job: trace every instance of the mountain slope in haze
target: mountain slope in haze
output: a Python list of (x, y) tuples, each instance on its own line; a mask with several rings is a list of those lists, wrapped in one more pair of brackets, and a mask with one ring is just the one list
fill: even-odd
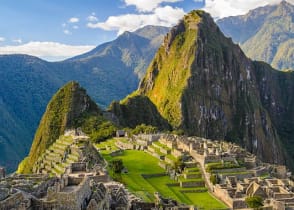
[(102, 119), (100, 121), (100, 125), (103, 121), (102, 111), (98, 107), (95, 102), (92, 101), (84, 89), (80, 87), (78, 83), (74, 82), (69, 82), (59, 90), (52, 98), (47, 107), (46, 111), (43, 116), (40, 123), (35, 135), (30, 152), (27, 158), (21, 163), (17, 173), (30, 173), (34, 164), (44, 151), (57, 140), (59, 136), (63, 135), (66, 130), (70, 129), (74, 129), (80, 126), (78, 122), (85, 118), (92, 116), (96, 116)]
[[(116, 64), (115, 68), (131, 69), (140, 79), (144, 76), (147, 68), (158, 48), (162, 42), (163, 38), (169, 30), (169, 28), (160, 26), (146, 26), (141, 28), (134, 32), (125, 32), (121, 35), (115, 40), (101, 45), (91, 51), (86, 53), (67, 60), (71, 62), (86, 62), (91, 63), (91, 60), (96, 61), (95, 59), (100, 59), (101, 61), (110, 62), (110, 58), (115, 62), (120, 61), (119, 65)], [(95, 68), (100, 68), (100, 65)], [(101, 68), (105, 68), (103, 65)]]
[(108, 106), (112, 100), (118, 100), (123, 98), (137, 88), (140, 77), (146, 70), (148, 64), (154, 55), (168, 29), (164, 27), (151, 26), (147, 26), (134, 32), (126, 32), (113, 41), (99, 46), (90, 52), (62, 62), (47, 62), (33, 56), (21, 55), (6, 55), (0, 56), (0, 112), (1, 116), (0, 120), (1, 124), (0, 133), (0, 164), (6, 167), (9, 172), (15, 170), (18, 162), (28, 153), (35, 131), (49, 101), (53, 94), (63, 85), (69, 81), (73, 80), (77, 81), (88, 90), (94, 101), (103, 107)]
[(51, 73), (52, 64), (35, 57), (20, 55), (14, 55), (12, 56), (0, 56), (0, 125), (1, 123), (0, 132), (0, 165), (5, 166), (8, 172), (14, 170), (18, 163), (27, 153), (31, 143), (35, 130), (47, 104), (53, 94), (64, 82)]
[[(214, 139), (224, 139), (238, 143), (263, 160), (273, 163), (282, 163), (287, 162), (288, 166), (292, 167), (294, 158), (288, 145), (292, 140), (287, 138), (293, 134), (293, 92), (294, 84), (293, 72), (280, 72), (261, 62), (253, 62), (245, 56), (239, 46), (233, 43), (231, 39), (225, 37), (209, 15), (202, 11), (192, 11), (176, 26), (168, 33), (150, 65), (145, 76), (136, 92), (135, 96), (141, 95), (148, 98), (156, 107), (159, 113), (176, 129), (182, 129), (186, 134), (199, 136)], [(140, 113), (140, 109), (133, 109), (132, 113)], [(291, 120), (284, 120), (287, 115)], [(124, 100), (130, 100), (132, 95)]]
[(226, 35), (231, 37), (235, 42), (240, 44), (246, 55), (255, 60), (260, 60), (271, 64), (274, 68), (283, 69), (294, 69), (294, 5), (283, 0), (279, 5), (271, 5), (255, 9), (245, 15), (232, 17), (228, 17), (218, 20), (217, 23), (225, 34)]

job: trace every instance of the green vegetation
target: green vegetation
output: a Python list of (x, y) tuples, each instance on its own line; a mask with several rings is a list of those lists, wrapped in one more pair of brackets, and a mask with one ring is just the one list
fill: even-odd
[(35, 136), (28, 158), (20, 164), (17, 173), (31, 173), (33, 167), (37, 160), (45, 151), (48, 148), (62, 135), (63, 135), (66, 129), (73, 129), (79, 127), (84, 128), (86, 133), (87, 133), (96, 141), (102, 140), (112, 135), (114, 130), (113, 126), (102, 117), (102, 113), (95, 103), (89, 97), (84, 89), (80, 87), (78, 83), (74, 82), (69, 82), (54, 95), (49, 103), (40, 123), (39, 127), (36, 132)]
[(220, 180), (218, 176), (219, 175), (213, 174), (210, 176), (210, 181), (213, 185), (218, 184), (219, 184)]
[[(184, 20), (174, 31), (178, 31), (175, 35), (170, 32), (169, 37), (165, 42), (164, 45), (160, 47), (154, 59), (150, 65), (146, 75), (141, 84), (141, 89), (139, 89), (140, 93), (147, 95), (156, 106), (161, 114), (165, 118), (176, 128), (180, 125), (182, 117), (180, 102), (184, 90), (187, 86), (187, 81), (191, 74), (191, 66), (194, 60), (195, 56), (193, 56), (197, 47), (196, 43), (197, 31), (195, 27), (190, 27), (190, 25), (195, 24), (200, 21), (200, 17), (195, 13), (197, 17), (192, 19), (188, 14)], [(168, 53), (165, 52), (168, 48)]]
[(144, 133), (146, 134), (150, 134), (158, 132), (158, 128), (154, 126), (150, 125), (140, 124), (141, 125), (137, 125), (134, 129), (130, 129), (130, 131), (131, 135), (135, 135)]
[(115, 40), (99, 46), (92, 51), (83, 55), (61, 62), (47, 62), (35, 57), (24, 55), (0, 55), (0, 66), (1, 82), (0, 87), (1, 93), (0, 110), (1, 114), (0, 125), (0, 165), (5, 166), (9, 173), (15, 171), (20, 160), (24, 158), (28, 154), (36, 131), (41, 118), (50, 99), (57, 90), (66, 83), (73, 80), (78, 81), (82, 86), (86, 88), (91, 97), (102, 107), (105, 108), (114, 100), (120, 100), (138, 87), (139, 80), (144, 76), (146, 69), (163, 39), (164, 35), (168, 32), (169, 28), (158, 26), (150, 26), (141, 28), (135, 32), (122, 34)]
[(293, 18), (294, 6), (284, 0), (278, 5), (269, 5), (263, 8), (254, 9), (245, 15), (226, 18), (218, 20), (217, 22), (221, 29), (227, 36), (232, 37), (235, 43), (239, 43), (245, 54), (254, 60), (258, 60), (266, 62), (270, 64), (275, 68), (282, 70), (294, 67), (293, 55), (294, 51), (294, 41), (292, 33), (294, 29)]
[(105, 155), (103, 156), (107, 159), (109, 158), (107, 158), (109, 154), (113, 151), (119, 150), (118, 149), (118, 148), (115, 144), (115, 142), (118, 140), (114, 138), (110, 139), (107, 139), (109, 140), (101, 142), (95, 144), (96, 147), (102, 155)]
[(121, 183), (122, 179), (121, 173), (123, 169), (124, 168), (122, 159), (114, 159), (110, 161), (108, 167), (110, 171), (111, 176), (115, 179), (113, 180), (120, 181)]
[(96, 143), (110, 138), (114, 136), (117, 129), (114, 124), (110, 122), (105, 120), (103, 117), (99, 115), (93, 116), (90, 115), (82, 118), (81, 118), (79, 122), (77, 122), (77, 126), (81, 126), (82, 130), (87, 134), (88, 134), (92, 141)]
[(253, 208), (257, 210), (261, 208), (260, 207), (264, 206), (263, 205), (263, 201), (262, 197), (258, 196), (254, 196), (250, 197), (247, 197), (245, 200), (246, 204), (251, 208)]
[[(119, 119), (121, 126), (125, 127), (134, 128), (139, 125), (145, 124), (145, 125), (149, 125), (153, 127), (157, 127), (158, 130), (170, 130), (170, 126), (168, 122), (161, 116), (156, 107), (150, 100), (148, 97), (140, 95), (134, 94), (134, 96), (130, 96), (122, 102), (114, 102), (110, 105), (109, 110), (115, 114)], [(139, 126), (138, 131), (140, 131), (140, 126)]]
[(206, 171), (209, 172), (213, 172), (214, 170), (229, 169), (236, 168), (240, 168), (240, 166), (238, 164), (230, 162), (223, 162), (225, 163), (220, 162), (216, 162), (214, 163), (210, 163), (206, 164)]
[(115, 173), (121, 173), (122, 169), (124, 168), (122, 159), (115, 159), (109, 162), (109, 168)]
[(223, 204), (215, 198), (208, 192), (204, 192), (200, 193), (185, 193), (186, 197), (192, 201), (198, 201), (198, 205), (197, 206), (201, 209), (205, 209), (209, 210), (214, 209), (225, 209), (229, 208), (227, 206)]
[[(103, 149), (112, 147), (114, 152), (115, 148), (112, 144), (114, 144), (116, 140), (113, 139), (97, 144), (98, 148), (102, 149), (101, 152), (104, 158), (110, 163), (114, 160), (122, 160), (124, 166), (127, 172), (121, 174), (121, 180), (128, 188), (132, 192), (146, 201), (152, 202), (155, 198), (153, 193), (158, 192), (165, 197), (174, 199), (182, 203), (204, 207), (202, 208), (207, 209), (211, 209), (210, 207), (222, 209), (227, 207), (225, 205), (218, 201), (209, 194), (206, 189), (201, 187), (197, 188), (192, 188), (199, 190), (199, 193), (182, 193), (183, 188), (179, 186), (168, 186), (168, 184), (177, 184), (176, 180), (171, 180), (165, 173), (165, 172), (162, 168), (158, 166), (159, 160), (149, 154), (142, 151), (128, 150), (123, 151), (122, 155), (115, 157), (110, 156), (109, 151)], [(199, 172), (199, 168), (194, 168), (190, 171)], [(157, 174), (159, 175), (155, 177), (151, 175)], [(139, 164), (133, 164), (135, 163), (141, 163)]]

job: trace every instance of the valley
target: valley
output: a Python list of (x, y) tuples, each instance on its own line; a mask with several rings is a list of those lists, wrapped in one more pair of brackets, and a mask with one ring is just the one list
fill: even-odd
[[(0, 210), (207, 210), (252, 209), (275, 210), (294, 210), (294, 91), (293, 51), (292, 47), (294, 11), (292, 3), (284, 0), (279, 3), (256, 8), (238, 16), (219, 18), (212, 9), (185, 11), (177, 6), (187, 1), (148, 1), (150, 8), (141, 8), (136, 3), (123, 0), (118, 10), (131, 9), (139, 16), (125, 15), (111, 16), (103, 22), (93, 11), (90, 16), (70, 18), (62, 24), (63, 34), (69, 41), (76, 36), (83, 36), (78, 31), (96, 30), (102, 32), (118, 31), (115, 40), (101, 44), (90, 51), (62, 61), (50, 62), (28, 55), (0, 55)], [(160, 22), (162, 26), (147, 25), (149, 15), (153, 21)], [(4, 48), (1, 44), (10, 42), (0, 35), (0, 53)], [(69, 45), (55, 43), (56, 50), (61, 46), (66, 50)], [(211, 6), (217, 1), (207, 2), (202, 2)], [(38, 42), (41, 49), (45, 42)], [(123, 29), (115, 24), (124, 24)], [(127, 21), (132, 16), (132, 24)], [(176, 16), (168, 16), (170, 12)]]

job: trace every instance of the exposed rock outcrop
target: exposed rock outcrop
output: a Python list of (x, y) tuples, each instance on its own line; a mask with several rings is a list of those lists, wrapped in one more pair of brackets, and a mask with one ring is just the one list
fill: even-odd
[(291, 136), (294, 129), (292, 121), (293, 117), (293, 72), (278, 72), (265, 63), (253, 62), (245, 56), (239, 46), (234, 44), (231, 39), (225, 37), (214, 22), (210, 15), (202, 11), (192, 11), (166, 36), (163, 44), (159, 49), (138, 89), (138, 93), (149, 98), (156, 107), (161, 115), (175, 128), (183, 129), (186, 134), (215, 139), (224, 139), (238, 143), (243, 146), (263, 160), (272, 163), (285, 163), (286, 159), (288, 165), (292, 166), (293, 157), (289, 159), (285, 158), (291, 153), (283, 147), (291, 142)]

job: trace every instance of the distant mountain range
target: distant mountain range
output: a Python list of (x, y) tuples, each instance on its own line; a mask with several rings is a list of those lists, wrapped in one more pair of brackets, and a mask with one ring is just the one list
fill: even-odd
[(87, 89), (91, 97), (102, 107), (107, 107), (112, 100), (117, 100), (121, 99), (136, 89), (140, 79), (144, 74), (148, 65), (169, 29), (165, 27), (153, 26), (147, 26), (134, 32), (126, 32), (121, 35), (115, 40), (101, 45), (89, 52), (79, 56), (60, 62), (47, 62), (35, 57), (24, 55), (4, 55), (0, 56), (0, 110), (1, 114), (0, 123), (0, 165), (6, 166), (9, 171), (14, 170), (21, 159), (27, 154), (33, 138), (33, 135), (44, 112), (47, 104), (54, 93), (67, 82), (73, 80), (77, 81)]
[(275, 68), (282, 70), (290, 69), (294, 69), (294, 5), (283, 0), (279, 5), (270, 5), (252, 10), (245, 15), (224, 18), (217, 21), (217, 23), (226, 36), (232, 37), (233, 41), (240, 44), (241, 47), (247, 56), (255, 60), (265, 61), (270, 64)]

